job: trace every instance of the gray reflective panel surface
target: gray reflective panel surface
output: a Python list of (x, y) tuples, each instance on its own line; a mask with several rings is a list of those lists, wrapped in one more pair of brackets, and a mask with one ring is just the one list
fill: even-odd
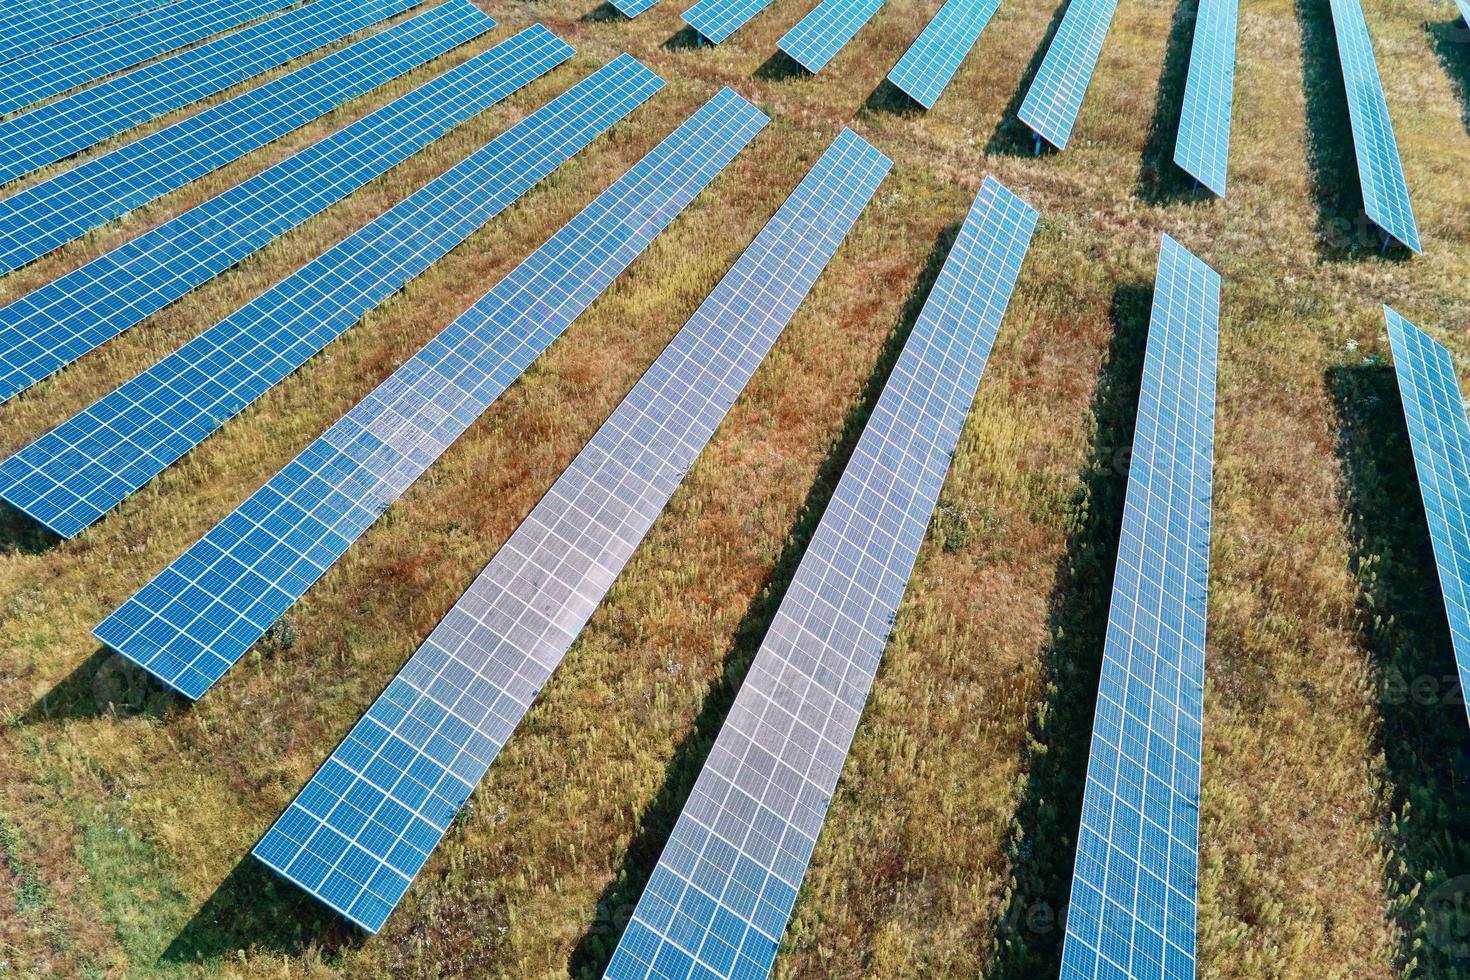
[(495, 26), (470, 0), (449, 0), (436, 8), (207, 109), (0, 200), (0, 273), (11, 271), (98, 226), (233, 161), (332, 110), (336, 106), (414, 68)]
[(1000, 0), (948, 0), (898, 62), (888, 76), (890, 82), (925, 108), (931, 109), (976, 42), (998, 7)]
[(96, 629), (97, 637), (185, 693), (195, 697), (227, 669), (546, 348), (651, 242), (748, 141), (748, 103), (726, 90), (688, 120), (194, 546)]
[(1238, 13), (1238, 0), (1199, 0), (1189, 68), (1174, 155), (1175, 163), (1220, 197), (1226, 190)]
[(1018, 117), (1039, 136), (1060, 150), (1065, 148), (1104, 44), (1118, 0), (1072, 0), (1018, 112)]
[(884, 0), (824, 0), (778, 41), (779, 48), (813, 74), (820, 71), (857, 32), (883, 5)]
[(1089, 757), (1061, 970), (1063, 980), (1128, 977), (1140, 980), (1192, 980), (1195, 974), (1200, 768), (1220, 277), (1173, 239), (1164, 236), (1157, 276)]
[(72, 0), (50, 0), (0, 17), (0, 64), (166, 5), (178, 0), (104, 0), (94, 3), (77, 3)]
[(1035, 225), (1036, 212), (993, 179), (986, 180), (848, 463), (609, 965), (607, 976), (616, 980), (642, 978), (759, 980), (769, 974), (902, 598)]

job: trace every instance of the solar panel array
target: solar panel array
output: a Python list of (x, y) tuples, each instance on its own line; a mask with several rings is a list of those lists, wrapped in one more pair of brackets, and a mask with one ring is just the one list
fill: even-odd
[(465, 62), (281, 162), (0, 309), (0, 401), (8, 398), (140, 321), (393, 167), (452, 128), (568, 59), (574, 50), (546, 28), (535, 24), (487, 52)]
[(1331, 0), (1331, 8), (1350, 115), (1354, 144), (1366, 214), (1390, 236), (1417, 253), (1423, 253), (1398, 148), (1364, 15), (1358, 0)]
[(580, 314), (725, 165), (748, 138), (744, 101), (727, 90), (678, 129), (286, 467), (95, 630), (96, 637), (187, 695), (198, 696), (251, 645), (547, 346)]
[(0, 18), (0, 64), (165, 5), (173, 0), (104, 0), (94, 3), (78, 4), (68, 0), (53, 0), (53, 2), (12, 13)]
[(44, 99), (135, 65), (250, 20), (290, 6), (291, 0), (182, 0), (176, 4), (0, 65), (0, 113), (10, 113)]
[[(404, 818), (427, 789), (458, 808), (473, 790), (753, 374), (888, 169), (887, 161), (857, 136), (845, 132), (686, 325), (255, 849), (259, 859), (347, 914), (371, 878), (382, 870), (396, 895), (414, 877), (453, 815), (420, 828)], [(341, 870), (356, 865), (363, 869), (349, 883)], [(401, 847), (402, 864), (390, 856)]]
[(778, 47), (810, 72), (815, 73), (821, 70), (882, 6), (885, 0), (823, 0), (778, 41)]
[(1058, 149), (1065, 149), (1106, 38), (1116, 7), (1117, 0), (1071, 0), (1061, 23), (1038, 72), (1027, 92), (1017, 116), (1037, 134)]
[(0, 181), (7, 181), (64, 158), (159, 115), (208, 96), (415, 5), (415, 0), (318, 0), (303, 7), (109, 79), (0, 123)]
[(469, 0), (449, 0), (440, 6), (253, 89), (0, 200), (0, 273), (15, 269), (91, 229), (233, 161), (330, 111), (336, 106), (422, 64), (491, 29), (495, 23)]
[(64, 537), (75, 534), (157, 474), (308, 359), (656, 91), (662, 82), (632, 57), (622, 56), (140, 375), (0, 464), (0, 495)]
[(1459, 386), (1452, 356), (1445, 348), (1389, 307), (1384, 307), (1396, 375), (1434, 555), (1462, 692), (1470, 689), (1470, 532), (1470, 426), (1467, 422), (1465, 401)]
[(986, 180), (833, 495), (608, 967), (608, 978), (762, 978), (769, 974), (912, 569), (1033, 231), (1037, 213), (993, 179)]
[(1195, 974), (1199, 796), (1219, 295), (1219, 276), (1174, 240), (1164, 236), (1157, 275), (1087, 773), (1063, 955), (1061, 978), (1192, 978)]
[(1199, 0), (1189, 67), (1174, 155), (1175, 163), (1216, 194), (1223, 197), (1226, 191), (1239, 0)]
[(762, 10), (770, 4), (771, 0), (698, 0), (682, 14), (682, 19), (704, 39), (716, 44), (722, 42)]
[(891, 83), (925, 108), (932, 108), (976, 42), (998, 7), (1000, 0), (948, 0), (898, 62), (887, 77)]

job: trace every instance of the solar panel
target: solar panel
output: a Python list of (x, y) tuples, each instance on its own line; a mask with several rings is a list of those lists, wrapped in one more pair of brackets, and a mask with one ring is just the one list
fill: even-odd
[(976, 42), (998, 7), (1000, 0), (948, 0), (887, 76), (890, 82), (926, 109), (931, 109)]
[(574, 49), (543, 27), (535, 25), (279, 163), (0, 309), (0, 402), (8, 398), (142, 320), (388, 170), (451, 129), (569, 58)]
[(495, 26), (470, 0), (449, 0), (440, 6), (235, 97), (0, 200), (0, 273), (10, 271), (64, 244), (83, 233), (233, 161), (330, 111), (334, 107), (422, 64)]
[(1357, 0), (1331, 0), (1331, 8), (1349, 109), (1354, 144), (1366, 214), (1390, 236), (1417, 253), (1423, 253), (1413, 212), (1399, 152), (1363, 11)]
[(79, 4), (66, 0), (57, 0), (51, 3), (28, 8), (0, 18), (0, 64), (165, 5), (175, 0), (105, 0), (96, 3)]
[(1199, 0), (1190, 61), (1174, 155), (1175, 163), (1216, 194), (1223, 197), (1226, 190), (1238, 13), (1238, 0)]
[(97, 628), (96, 637), (188, 696), (197, 697), (251, 645), (547, 346), (597, 297), (748, 141), (756, 124), (749, 105), (727, 90), (688, 120), (266, 484)]
[(1219, 275), (1165, 235), (1157, 275), (1091, 744), (1062, 962), (1061, 978), (1193, 978), (1195, 971), (1199, 793), (1219, 295)]
[(1467, 3), (1466, 0), (1456, 0), (1457, 6), (1463, 21), (1470, 27), (1470, 3)]
[(1036, 76), (1028, 90), (1018, 115), (1037, 135), (1059, 149), (1065, 149), (1111, 23), (1117, 0), (1071, 0), (1061, 23)]
[(294, 370), (656, 91), (663, 83), (636, 60), (624, 55), (173, 353), (0, 465), (0, 495), (62, 536), (74, 535), (161, 471)]
[(769, 974), (901, 600), (1034, 228), (1037, 213), (993, 179), (986, 180), (827, 507), (608, 967), (608, 978), (727, 977), (756, 980)]
[(182, 0), (176, 4), (0, 65), (0, 113), (9, 113), (61, 92), (83, 85), (253, 19), (289, 6), (292, 0)]
[[(379, 874), (388, 907), (397, 901), (570, 646), (751, 377), (888, 169), (887, 159), (848, 131), (834, 145), (459, 601), (253, 851), (263, 862), (349, 917)], [(434, 794), (433, 818), (421, 826), (412, 818), (426, 792)], [(386, 910), (365, 924), (379, 928)]]
[(682, 19), (707, 41), (718, 44), (722, 42), (762, 10), (770, 4), (771, 0), (699, 0), (683, 13)]
[(311, 4), (114, 77), (0, 123), (0, 183), (59, 160), (164, 113), (206, 97), (415, 5), (414, 0), (317, 0)]
[(609, 0), (612, 6), (625, 17), (632, 18), (652, 7), (658, 0)]
[(815, 73), (821, 70), (882, 6), (885, 0), (823, 0), (778, 41), (778, 47), (810, 72)]
[(1384, 307), (1399, 389), (1421, 492), (1462, 691), (1470, 690), (1470, 535), (1470, 428), (1451, 353), (1392, 309)]

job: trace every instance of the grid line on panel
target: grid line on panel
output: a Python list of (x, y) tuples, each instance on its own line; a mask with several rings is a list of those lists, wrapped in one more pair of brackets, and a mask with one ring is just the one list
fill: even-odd
[(1018, 112), (1018, 117), (1039, 136), (1058, 149), (1065, 149), (1104, 44), (1116, 8), (1117, 0), (1071, 0), (1062, 21)]
[(744, 145), (740, 132), (720, 123), (751, 107), (727, 89), (671, 134), (240, 506), (95, 630), (99, 639), (183, 691), (197, 696), (219, 677), (544, 350), (632, 262)]
[(1186, 980), (1195, 976), (1199, 790), (1219, 296), (1219, 275), (1166, 235), (1158, 268), (1089, 758), (1061, 970), (1064, 980), (1128, 976), (1146, 980)]
[(682, 14), (682, 19), (704, 39), (715, 44), (721, 43), (770, 4), (772, 0), (698, 0)]
[(1367, 25), (1359, 0), (1329, 0), (1347, 98), (1355, 151), (1366, 214), (1390, 236), (1417, 253), (1422, 253), (1417, 224), (1413, 213), (1401, 159)]
[(777, 42), (779, 48), (811, 73), (820, 72), (841, 49), (882, 7), (884, 0), (823, 0)]
[(13, 60), (173, 3), (178, 0), (103, 0), (97, 3), (79, 4), (66, 0), (53, 0), (53, 2), (14, 13), (0, 19), (0, 65)]
[(0, 65), (0, 114), (11, 112), (202, 39), (290, 6), (294, 0), (181, 0), (179, 2), (101, 30), (32, 53)]
[(932, 108), (961, 65), (998, 8), (1000, 0), (947, 0), (888, 75), (889, 82), (927, 109)]
[(384, 173), (453, 128), (568, 59), (574, 50), (545, 27), (536, 24), (209, 200), (18, 299), (0, 309), (0, 402), (9, 398), (125, 330)]
[(485, 223), (659, 89), (661, 81), (634, 58), (624, 55), (568, 91), (123, 386), (0, 465), (0, 495), (61, 535), (75, 534), (171, 464)]
[[(331, 883), (345, 865), (361, 864), (360, 849), (375, 864), (390, 862), (391, 847), (409, 831), (401, 812), (386, 805), (366, 815), (377, 824), (360, 833), (353, 799), (372, 787), (410, 810), (421, 779), (408, 776), (413, 767), (440, 783), (453, 775), (470, 793), (521, 719), (757, 368), (888, 169), (887, 161), (855, 134), (845, 132), (781, 208), (389, 686), (358, 726), (254, 850), (264, 862), (319, 896), (341, 891)], [(766, 119), (749, 107), (740, 126), (752, 134)], [(308, 879), (319, 860), (334, 868), (320, 883)], [(395, 867), (408, 884), (429, 850), (414, 865)], [(411, 796), (403, 800), (397, 787), (406, 780)]]
[(11, 180), (66, 157), (164, 113), (195, 102), (414, 6), (416, 0), (315, 0), (309, 4), (85, 88), (0, 123), (0, 182)]
[(414, 68), (491, 29), (495, 22), (468, 0), (448, 0), (440, 6), (239, 95), (0, 200), (0, 273), (8, 272), (129, 211), (233, 161), (331, 111), (336, 106)]
[(1199, 0), (1190, 60), (1174, 154), (1175, 163), (1219, 196), (1224, 196), (1227, 180), (1239, 0)]
[(902, 597), (1035, 226), (1036, 212), (993, 179), (986, 179), (833, 494), (606, 972), (614, 980), (654, 977), (764, 977), (769, 974)]
[(1470, 681), (1470, 425), (1451, 353), (1435, 340), (1389, 307), (1384, 308), (1394, 360), (1394, 367), (1437, 570), (1462, 692)]

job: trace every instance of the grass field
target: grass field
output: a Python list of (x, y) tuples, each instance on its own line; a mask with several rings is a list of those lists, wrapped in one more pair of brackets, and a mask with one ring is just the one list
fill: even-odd
[[(594, 976), (605, 963), (981, 178), (994, 173), (1043, 215), (776, 965), (780, 977), (1049, 977), (1057, 964), (1158, 241), (1166, 230), (1222, 273), (1223, 291), (1201, 837), (1199, 974), (1211, 978), (1470, 976), (1470, 952), (1445, 919), (1470, 870), (1470, 746), (1378, 305), (1386, 301), (1464, 354), (1470, 238), (1470, 39), (1448, 0), (1365, 4), (1427, 253), (1380, 257), (1361, 207), (1327, 0), (1243, 0), (1229, 198), (1216, 202), (1182, 191), (1169, 166), (1195, 1), (1123, 0), (1068, 151), (1036, 158), (1010, 118), (1062, 12), (1054, 0), (1007, 0), (933, 112), (904, 110), (879, 83), (938, 4), (892, 0), (819, 77), (786, 71), (774, 43), (814, 2), (779, 0), (720, 48), (688, 48), (675, 0), (625, 22), (590, 0), (493, 1), (494, 34), (0, 281), (3, 302), (239, 180), (531, 22), (542, 21), (578, 47), (575, 59), (109, 345), (0, 409), (0, 451), (10, 453), (157, 359), (624, 49), (668, 80), (665, 90), (157, 480), (77, 539), (60, 545), (11, 512), (0, 524), (0, 974), (108, 976)], [(248, 859), (249, 849), (845, 124), (893, 158), (893, 172), (382, 934), (368, 939)], [(208, 696), (189, 707), (97, 647), (88, 631), (725, 83), (757, 102), (774, 124), (441, 460)]]

